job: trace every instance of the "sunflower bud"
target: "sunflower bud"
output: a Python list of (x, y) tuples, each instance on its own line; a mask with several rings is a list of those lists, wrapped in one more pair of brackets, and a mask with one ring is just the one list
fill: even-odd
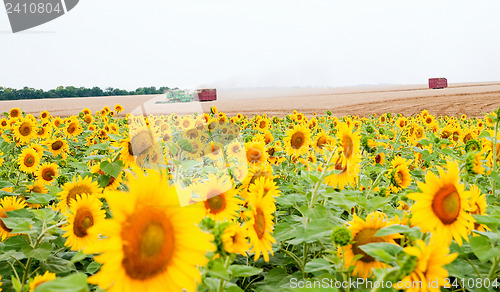
[(476, 151), (480, 151), (481, 149), (481, 143), (478, 141), (474, 139), (471, 139), (466, 142), (465, 149), (466, 152)]
[(351, 241), (352, 240), (352, 236), (351, 232), (347, 227), (343, 226), (338, 226), (333, 230), (332, 235), (332, 240), (335, 244), (340, 246), (344, 246), (348, 245)]

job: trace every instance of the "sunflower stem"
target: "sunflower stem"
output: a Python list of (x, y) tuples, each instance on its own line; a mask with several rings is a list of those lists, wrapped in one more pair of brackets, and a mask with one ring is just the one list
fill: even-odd
[(492, 281), (495, 276), (495, 272), (496, 268), (498, 265), (500, 261), (500, 259), (498, 258), (494, 258), (493, 261), (493, 263), (488, 274), (488, 278)]
[(300, 259), (294, 254), (291, 252), (287, 250), (282, 247), (281, 246), (281, 251), (282, 251), (289, 256), (294, 259), (294, 260), (297, 264), (299, 268), (302, 268), (302, 263)]
[(303, 277), (305, 277), (305, 267), (307, 263), (308, 247), (309, 247), (307, 243), (305, 242), (304, 241), (303, 252), (302, 269)]
[(337, 146), (330, 154), (328, 159), (326, 163), (325, 162), (325, 166), (321, 173), (318, 181), (316, 184), (311, 196), (311, 200), (308, 206), (310, 209), (314, 205), (319, 188), (325, 178), (326, 170), (332, 159), (337, 148)]
[(18, 281), (20, 282), (20, 279), (18, 274), (13, 264), (9, 261), (6, 262), (11, 266), (11, 267)]
[[(218, 292), (222, 292), (224, 289), (226, 282), (224, 279), (220, 279), (219, 285), (217, 291)], [(231, 257), (232, 256), (228, 255), (225, 260), (224, 267), (224, 268), (226, 271), (231, 263)]]
[(371, 194), (373, 188), (377, 185), (379, 180), (382, 176), (387, 170), (388, 169), (384, 169), (377, 177), (373, 183), (370, 187), (366, 196), (367, 200)]

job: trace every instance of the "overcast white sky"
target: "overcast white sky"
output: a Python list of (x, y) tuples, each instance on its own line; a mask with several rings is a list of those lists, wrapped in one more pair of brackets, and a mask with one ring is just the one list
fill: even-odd
[(19, 88), (25, 86), (48, 89), (61, 85), (115, 87), (131, 90), (143, 86), (197, 87), (206, 86), (230, 87), (305, 86), (319, 87), (370, 84), (424, 84), (429, 77), (447, 77), (449, 82), (500, 81), (500, 1), (438, 1), (370, 0), (366, 1), (302, 0), (273, 1), (177, 0), (82, 0), (72, 11), (53, 21), (24, 32), (12, 34), (5, 9), (0, 7), (0, 86)]

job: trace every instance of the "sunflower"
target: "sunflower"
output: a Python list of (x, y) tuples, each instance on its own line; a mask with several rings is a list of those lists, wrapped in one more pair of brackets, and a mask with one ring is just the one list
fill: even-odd
[[(367, 254), (359, 247), (366, 244), (378, 242), (383, 242), (396, 244), (397, 243), (393, 240), (402, 237), (398, 234), (394, 234), (386, 236), (375, 236), (378, 230), (390, 225), (386, 215), (384, 213), (376, 212), (372, 212), (366, 216), (366, 221), (354, 214), (352, 221), (348, 222), (349, 228), (352, 234), (353, 239), (353, 243), (344, 247), (341, 252), (347, 268), (350, 266), (354, 266), (353, 275), (365, 278), (369, 277), (371, 275), (374, 268), (385, 268), (386, 265)], [(358, 259), (353, 259), (358, 255), (362, 255), (362, 257)]]
[(267, 130), (269, 129), (269, 125), (270, 123), (268, 119), (267, 118), (263, 118), (261, 117), (255, 121), (254, 129), (257, 130), (262, 131), (262, 132)]
[(2, 118), (1, 120), (0, 118), (0, 128), (4, 129), (8, 127), (9, 125), (8, 120), (6, 118)]
[(464, 186), (459, 183), (459, 169), (457, 163), (448, 161), (446, 171), (439, 167), (439, 177), (430, 171), (426, 173), (425, 183), (417, 182), (418, 187), (423, 192), (408, 194), (408, 198), (416, 201), (411, 208), (412, 214), (411, 220), (412, 224), (421, 228), (422, 232), (442, 233), (444, 238), (450, 240), (454, 238), (461, 247), (463, 238), (468, 242), (468, 236), (473, 228), (474, 219), (467, 212), (470, 208), (467, 201), (470, 196), (470, 192), (464, 191)]
[(75, 137), (81, 134), (83, 131), (82, 127), (80, 125), (78, 120), (76, 119), (70, 119), (64, 128), (64, 132), (65, 136), (70, 137)]
[(42, 145), (38, 144), (31, 144), (31, 146), (30, 147), (36, 151), (39, 156), (39, 157), (43, 157), (44, 151), (44, 147)]
[(275, 208), (270, 207), (275, 204), (269, 201), (273, 200), (272, 196), (265, 196), (257, 195), (250, 197), (249, 206), (250, 209), (244, 213), (244, 217), (250, 218), (245, 224), (248, 231), (248, 237), (250, 238), (250, 242), (252, 246), (252, 252), (255, 252), (254, 259), (255, 261), (259, 259), (262, 252), (265, 261), (269, 262), (269, 253), (273, 254), (271, 243), (276, 243), (276, 242), (272, 235), (274, 222), (273, 221), (273, 213)]
[(394, 285), (394, 288), (401, 289), (405, 288), (405, 290), (410, 292), (431, 291), (441, 291), (438, 287), (449, 285), (447, 277), (448, 277), (448, 272), (443, 266), (447, 265), (454, 261), (458, 254), (449, 254), (449, 247), (442, 242), (447, 240), (442, 238), (435, 234), (434, 234), (430, 240), (428, 245), (422, 240), (418, 239), (413, 246), (404, 247), (404, 251), (409, 257), (409, 262), (413, 267), (409, 274), (402, 279), (401, 281)]
[(114, 108), (117, 113), (119, 113), (123, 111), (124, 109), (122, 105), (118, 104), (116, 104)]
[(19, 118), (21, 116), (21, 112), (20, 108), (12, 108), (9, 112), (9, 116), (12, 118)]
[(69, 148), (67, 143), (65, 139), (59, 138), (49, 141), (46, 142), (46, 145), (48, 149), (53, 155), (53, 156), (57, 156), (60, 154), (67, 152)]
[(205, 256), (206, 251), (214, 251), (214, 247), (211, 243), (212, 236), (200, 230), (197, 225), (203, 217), (203, 213), (197, 204), (180, 208), (175, 186), (169, 185), (166, 173), (162, 173), (149, 169), (146, 174), (137, 169), (135, 176), (129, 173), (128, 182), (128, 192), (112, 191), (105, 191), (105, 196), (114, 217), (94, 226), (96, 233), (102, 235), (104, 239), (97, 244), (88, 248), (85, 252), (102, 253), (94, 258), (103, 265), (98, 273), (87, 280), (109, 291), (179, 291), (183, 289), (195, 292), (197, 283), (201, 278), (200, 273), (196, 266), (204, 266), (208, 260)]
[(391, 181), (393, 185), (401, 189), (406, 189), (411, 183), (412, 179), (408, 167), (406, 163), (397, 166), (392, 172), (391, 177)]
[(146, 153), (156, 147), (156, 138), (150, 128), (144, 126), (134, 130), (132, 130), (130, 134), (130, 144), (128, 150), (131, 153), (136, 157)]
[(8, 228), (5, 224), (1, 218), (7, 218), (7, 214), (4, 212), (7, 212), (15, 210), (22, 209), (26, 207), (25, 201), (21, 198), (11, 196), (7, 196), (0, 199), (0, 236), (2, 241), (9, 237), (17, 235), (18, 234), (11, 234), (12, 229)]
[(208, 216), (218, 222), (226, 220), (231, 221), (235, 219), (242, 203), (242, 201), (236, 197), (237, 191), (233, 188), (229, 177), (218, 177), (210, 173), (208, 180), (194, 187), (201, 200)]
[(379, 153), (378, 154), (374, 156), (374, 162), (375, 164), (379, 164), (384, 165), (385, 163), (385, 153), (381, 152)]
[(58, 194), (60, 201), (58, 207), (63, 213), (67, 213), (68, 207), (71, 207), (72, 202), (76, 199), (78, 195), (86, 194), (90, 195), (101, 196), (101, 190), (98, 186), (97, 182), (93, 182), (91, 178), (87, 176), (83, 180), (80, 175), (78, 178), (74, 177), (72, 181), (64, 184), (63, 187), (63, 191)]
[(87, 194), (83, 194), (76, 197), (70, 207), (70, 212), (66, 216), (68, 224), (62, 227), (61, 229), (67, 232), (62, 236), (67, 238), (65, 245), (71, 248), (71, 250), (80, 250), (90, 245), (95, 244), (98, 240), (98, 234), (92, 233), (89, 229), (94, 225), (98, 224), (104, 220), (106, 215), (104, 210), (102, 210), (102, 203), (97, 197)]
[(245, 151), (243, 145), (240, 141), (235, 140), (233, 141), (225, 147), (226, 153), (226, 154), (228, 157), (229, 158), (239, 159), (245, 156)]
[(360, 137), (358, 133), (353, 133), (353, 125), (349, 126), (345, 123), (340, 123), (338, 126), (337, 139), (340, 143), (341, 147), (342, 147), (345, 158), (343, 161), (344, 164), (349, 164), (354, 165), (358, 164), (361, 159), (360, 156)]
[(59, 117), (55, 117), (57, 118), (54, 118), (52, 122), (54, 126), (56, 129), (63, 123), (63, 119)]
[(43, 182), (37, 181), (34, 183), (26, 186), (27, 188), (27, 190), (25, 191), (32, 193), (39, 193), (44, 194), (48, 193), (48, 190)]
[(50, 118), (50, 114), (49, 111), (45, 110), (41, 112), (39, 117), (40, 117), (41, 120), (44, 120)]
[(334, 139), (331, 137), (326, 133), (322, 131), (321, 131), (317, 134), (316, 135), (313, 144), (313, 145), (317, 152), (323, 153), (323, 148), (334, 143)]
[[(121, 180), (122, 182), (122, 177), (121, 172), (116, 179), (114, 176), (109, 175), (109, 180), (107, 184), (104, 188), (107, 189), (112, 190), (116, 190), (120, 185)], [(106, 175), (102, 169), (100, 168), (100, 164), (95, 164), (97, 165), (92, 166), (91, 171), (92, 173), (96, 173), (100, 175)]]
[(264, 177), (272, 179), (274, 179), (272, 166), (268, 164), (263, 164), (259, 165), (251, 166), (248, 169), (246, 177), (243, 179), (241, 188), (247, 190), (250, 186), (250, 185), (255, 183), (258, 178)]
[(240, 254), (245, 256), (247, 251), (250, 249), (250, 246), (247, 239), (248, 233), (247, 229), (243, 228), (237, 223), (233, 223), (224, 229), (223, 233), (221, 237), (224, 250), (229, 253)]
[(31, 148), (27, 148), (23, 149), (18, 159), (19, 169), (24, 172), (27, 173), (33, 173), (36, 171), (41, 159), (37, 151), (30, 147)]
[(325, 183), (326, 183), (334, 188), (339, 188), (341, 191), (345, 186), (349, 185), (354, 186), (358, 175), (359, 169), (359, 165), (352, 165), (349, 163), (345, 163), (346, 158), (340, 153), (342, 152), (337, 152), (334, 156), (332, 160), (335, 164), (327, 170), (335, 170), (340, 171), (340, 173), (336, 173), (329, 175), (325, 177)]
[(119, 146), (121, 147), (120, 154), (120, 158), (123, 162), (125, 166), (128, 166), (135, 162), (135, 159), (134, 154), (132, 149), (132, 145), (130, 141), (130, 138), (127, 138), (121, 141)]
[(29, 285), (30, 287), (30, 291), (35, 291), (36, 288), (40, 285), (46, 282), (48, 282), (53, 280), (56, 278), (56, 274), (47, 271), (42, 275), (38, 275), (32, 280), (31, 280)]
[[(470, 189), (470, 193), (471, 195), (468, 202), (470, 207), (469, 212), (470, 214), (479, 215), (487, 215), (486, 213), (486, 209), (487, 205), (485, 195), (482, 195), (480, 190), (477, 185), (472, 185)], [(490, 229), (487, 226), (482, 224), (474, 223), (474, 229), (480, 231), (485, 231)]]
[(210, 141), (205, 147), (204, 152), (207, 157), (215, 161), (217, 161), (223, 158), (223, 151), (224, 147), (222, 143), (217, 142), (213, 141)]
[(37, 182), (39, 182), (43, 184), (49, 184), (56, 180), (55, 179), (58, 175), (58, 165), (54, 163), (50, 163), (46, 162), (39, 167), (36, 173), (37, 178)]
[(295, 127), (287, 132), (286, 136), (283, 140), (285, 146), (285, 150), (288, 155), (297, 157), (308, 152), (311, 138), (310, 130), (304, 125), (296, 125)]
[(19, 121), (12, 126), (12, 130), (16, 139), (17, 139), (22, 143), (27, 143), (36, 136), (36, 132), (37, 124), (30, 119), (28, 118), (21, 118)]
[(85, 114), (83, 118), (83, 121), (87, 124), (91, 124), (94, 120), (93, 116), (89, 114)]
[(247, 161), (248, 163), (253, 165), (258, 164), (262, 164), (266, 162), (268, 157), (268, 153), (265, 150), (265, 142), (261, 141), (257, 141), (255, 142), (249, 142), (245, 143), (246, 155)]
[[(280, 194), (279, 188), (272, 178), (265, 177), (261, 177), (257, 179), (256, 179), (255, 183), (249, 186), (248, 192), (252, 195), (258, 195), (264, 197), (269, 196), (273, 197), (277, 197), (281, 195)], [(274, 199), (273, 201), (272, 200), (274, 206)]]

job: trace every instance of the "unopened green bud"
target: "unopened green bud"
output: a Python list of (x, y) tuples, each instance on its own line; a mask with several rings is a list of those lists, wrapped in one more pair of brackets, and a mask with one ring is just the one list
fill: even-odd
[(333, 230), (332, 235), (332, 241), (337, 245), (341, 246), (345, 246), (349, 244), (352, 240), (352, 234), (350, 230), (347, 227), (343, 226), (338, 226)]

